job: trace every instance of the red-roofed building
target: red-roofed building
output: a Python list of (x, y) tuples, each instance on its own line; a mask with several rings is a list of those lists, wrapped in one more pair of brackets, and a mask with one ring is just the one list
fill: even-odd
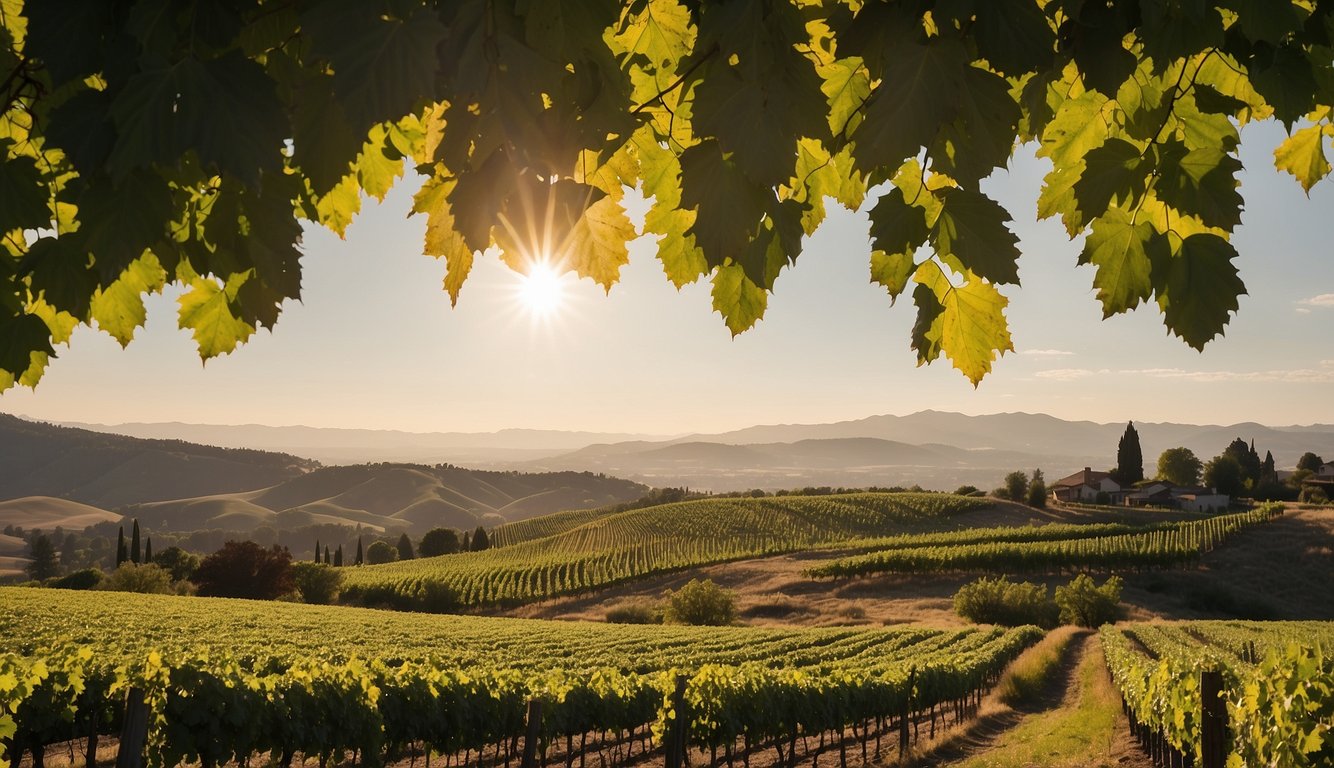
[(1051, 492), (1058, 501), (1096, 503), (1099, 493), (1106, 493), (1111, 503), (1119, 503), (1123, 491), (1119, 483), (1112, 479), (1109, 472), (1093, 471), (1088, 466), (1081, 471), (1051, 483)]

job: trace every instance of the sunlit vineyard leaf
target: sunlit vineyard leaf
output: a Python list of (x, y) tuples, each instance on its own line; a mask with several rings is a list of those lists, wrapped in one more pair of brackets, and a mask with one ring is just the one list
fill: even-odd
[(1215, 234), (1201, 233), (1185, 238), (1176, 254), (1169, 258), (1155, 260), (1153, 272), (1154, 286), (1167, 328), (1195, 349), (1202, 350), (1206, 343), (1221, 333), (1231, 314), (1239, 309), (1238, 297), (1247, 292), (1232, 261), (1238, 255), (1230, 242)]
[(1152, 263), (1168, 258), (1166, 238), (1156, 232), (1148, 221), (1134, 222), (1125, 209), (1114, 208), (1093, 222), (1080, 257), (1080, 264), (1093, 264), (1097, 269), (1093, 282), (1098, 299), (1102, 303), (1104, 318), (1133, 309), (1151, 297), (1153, 286), (1151, 278)]
[(1322, 125), (1312, 125), (1294, 132), (1274, 151), (1276, 167), (1294, 176), (1308, 194), (1311, 188), (1330, 173), (1331, 167), (1325, 153), (1326, 138)]
[(179, 309), (178, 314), (179, 328), (191, 330), (201, 356), (205, 360), (233, 351), (238, 344), (247, 340), (254, 332), (254, 327), (241, 320), (233, 313), (231, 302), (244, 279), (231, 281), (225, 288), (214, 279), (204, 277), (196, 277), (191, 281), (189, 289), (178, 300)]
[(160, 291), (166, 282), (167, 274), (154, 254), (146, 252), (143, 256), (133, 262), (119, 278), (93, 296), (91, 303), (91, 316), (100, 329), (108, 333), (124, 347), (131, 341), (137, 328), (142, 327), (146, 319), (146, 312), (143, 299), (144, 294)]
[(735, 264), (727, 264), (720, 267), (714, 272), (711, 295), (713, 308), (722, 315), (725, 323), (734, 336), (751, 328), (763, 315), (767, 306), (767, 293), (750, 279), (743, 268)]

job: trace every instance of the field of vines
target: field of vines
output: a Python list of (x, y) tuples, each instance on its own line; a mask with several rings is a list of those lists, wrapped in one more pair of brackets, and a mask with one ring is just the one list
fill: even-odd
[(935, 728), (937, 717), (964, 715), (1012, 658), (1042, 635), (1036, 628), (943, 630), (907, 627), (887, 629), (795, 629), (646, 627), (452, 616), (432, 616), (291, 604), (127, 594), (2, 588), (0, 600), (0, 765), (31, 753), (37, 766), (49, 745), (94, 752), (100, 735), (122, 733), (134, 711), (146, 711), (144, 748), (149, 765), (245, 763), (255, 756), (268, 756), (279, 765), (352, 761), (369, 767), (416, 754), (446, 755), (454, 765), (497, 765), (517, 760), (521, 746), (565, 763), (622, 764), (661, 750), (673, 735), (682, 747), (742, 756), (768, 751), (781, 764), (814, 758), (824, 749), (880, 751), (882, 737)]
[(905, 537), (875, 551), (834, 560), (809, 570), (810, 576), (842, 578), (882, 573), (963, 572), (981, 571), (1032, 572), (1170, 567), (1193, 563), (1244, 527), (1265, 523), (1282, 514), (1282, 505), (1265, 505), (1249, 511), (1188, 522), (1175, 522), (1138, 526), (1119, 524), (1062, 525), (1022, 528), (985, 529)]
[(552, 531), (571, 525), (555, 534), (481, 552), (413, 560), (346, 570), (345, 596), (366, 604), (437, 611), (462, 607), (521, 603), (605, 586), (659, 572), (906, 532), (922, 532), (954, 527), (953, 516), (989, 506), (986, 500), (934, 493), (861, 493), (844, 495), (706, 499), (667, 504), (602, 516), (558, 515)]
[(1100, 635), (1111, 674), (1136, 730), (1164, 742), (1168, 750), (1201, 764), (1206, 744), (1202, 671), (1218, 671), (1226, 710), (1224, 749), (1229, 765), (1313, 768), (1334, 765), (1334, 638), (1334, 622), (1193, 621), (1162, 624), (1140, 624), (1103, 627)]

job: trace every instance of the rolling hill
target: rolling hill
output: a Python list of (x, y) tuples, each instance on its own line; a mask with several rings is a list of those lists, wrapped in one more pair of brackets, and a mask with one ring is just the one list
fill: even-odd
[(315, 462), (289, 455), (242, 449), (227, 449), (172, 440), (134, 438), (24, 420), (0, 413), (0, 499), (45, 496), (71, 500), (107, 510), (129, 504), (238, 492), (274, 485), (304, 473), (318, 466)]
[(638, 483), (590, 473), (564, 472), (528, 474), (477, 470), (446, 466), (377, 464), (321, 468), (273, 486), (248, 492), (147, 503), (122, 509), (155, 530), (178, 531), (209, 529), (248, 530), (263, 526), (284, 529), (323, 524), (361, 526), (375, 531), (404, 530), (416, 535), (438, 526), (467, 529), (480, 524), (495, 525), (561, 510), (599, 507), (640, 498), (648, 489)]

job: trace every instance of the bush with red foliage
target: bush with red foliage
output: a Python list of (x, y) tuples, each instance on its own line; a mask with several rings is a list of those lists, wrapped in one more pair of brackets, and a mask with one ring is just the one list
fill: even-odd
[(276, 546), (266, 549), (251, 541), (229, 541), (218, 551), (204, 558), (191, 578), (198, 588), (198, 595), (271, 600), (292, 592), (294, 588), (292, 573), (292, 558), (288, 548)]

